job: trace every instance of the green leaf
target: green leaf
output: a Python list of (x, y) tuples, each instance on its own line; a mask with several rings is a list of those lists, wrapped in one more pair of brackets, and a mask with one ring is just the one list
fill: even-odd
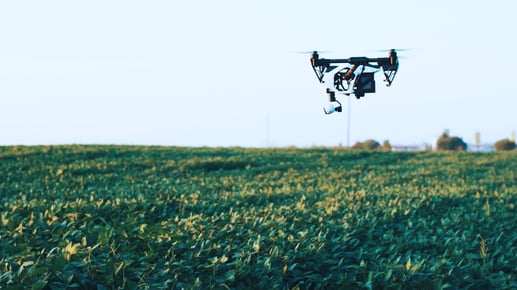
[(388, 281), (391, 277), (393, 272), (392, 269), (389, 269), (386, 273), (384, 279), (386, 281)]
[(37, 290), (42, 289), (47, 285), (47, 281), (41, 280), (37, 280), (39, 281), (35, 282), (31, 285), (31, 289), (33, 290)]

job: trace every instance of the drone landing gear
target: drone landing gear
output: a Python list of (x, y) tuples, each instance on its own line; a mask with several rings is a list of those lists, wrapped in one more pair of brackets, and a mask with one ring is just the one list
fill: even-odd
[(383, 66), (384, 77), (385, 75), (385, 80), (383, 81), (387, 82), (387, 83), (388, 88), (392, 84), (393, 80), (394, 79), (397, 72), (397, 70), (390, 67), (386, 69)]

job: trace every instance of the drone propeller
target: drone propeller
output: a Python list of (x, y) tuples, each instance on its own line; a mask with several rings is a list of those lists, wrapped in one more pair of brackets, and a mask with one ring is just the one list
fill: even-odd
[(393, 48), (391, 49), (387, 49), (375, 50), (373, 51), (382, 52), (388, 52), (392, 51), (401, 52), (407, 51), (416, 50), (416, 48)]
[[(402, 48), (400, 49), (394, 48), (390, 49), (376, 50), (373, 50), (378, 52), (389, 53), (393, 52), (397, 53), (397, 58), (402, 59), (407, 59), (408, 57), (407, 52), (410, 51), (418, 50), (418, 48)], [(402, 55), (398, 54), (401, 53), (402, 53)], [(411, 57), (410, 55), (409, 57)]]
[(324, 51), (316, 50), (312, 50), (310, 51), (298, 51), (295, 53), (300, 54), (307, 54), (309, 55), (315, 53), (330, 53), (333, 51)]

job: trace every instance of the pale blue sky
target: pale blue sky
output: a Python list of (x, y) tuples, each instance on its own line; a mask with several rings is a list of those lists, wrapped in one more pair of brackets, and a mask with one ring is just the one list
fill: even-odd
[(386, 88), (379, 73), (376, 78), (377, 92), (359, 100), (351, 99), (350, 144), (371, 138), (396, 144), (432, 143), (445, 129), (471, 143), (476, 132), (480, 132), (482, 144), (510, 137), (517, 128), (517, 80), (516, 1), (224, 1), (51, 1), (0, 1), (0, 145), (23, 144), (67, 144), (71, 143), (176, 145), (187, 146), (332, 146), (347, 143), (347, 96), (339, 96), (344, 106), (344, 113), (326, 116), (321, 109), (328, 99), (309, 65), (310, 56), (296, 53), (300, 51), (322, 50), (333, 51), (322, 57), (384, 56), (380, 49), (415, 48), (402, 54), (400, 69), (392, 87)]

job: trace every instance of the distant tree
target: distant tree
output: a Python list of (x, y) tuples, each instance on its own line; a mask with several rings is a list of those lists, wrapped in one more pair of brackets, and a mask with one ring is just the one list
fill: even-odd
[(370, 139), (363, 142), (358, 142), (353, 145), (352, 149), (369, 150), (374, 150), (379, 149), (380, 145), (380, 143), (372, 139)]
[(496, 151), (506, 151), (515, 150), (517, 146), (515, 142), (511, 140), (507, 139), (503, 139), (501, 140), (500, 140), (495, 143), (495, 147)]
[(390, 142), (387, 140), (386, 139), (383, 143), (382, 147), (384, 150), (391, 151), (392, 148)]
[(437, 141), (436, 148), (436, 150), (441, 151), (465, 151), (467, 148), (467, 144), (459, 137), (454, 136), (450, 137), (447, 131), (445, 131), (440, 137)]

